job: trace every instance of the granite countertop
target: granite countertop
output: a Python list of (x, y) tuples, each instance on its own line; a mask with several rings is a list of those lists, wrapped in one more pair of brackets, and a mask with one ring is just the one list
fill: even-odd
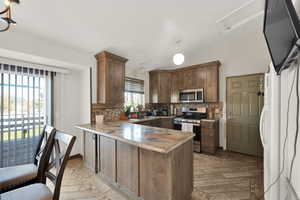
[[(132, 120), (128, 121), (105, 122), (102, 124), (91, 124), (79, 125), (75, 127), (84, 131), (100, 135), (120, 141), (145, 149), (162, 153), (168, 153), (175, 149), (194, 137), (195, 134), (191, 132), (184, 132), (171, 129), (151, 127), (133, 123), (139, 121), (137, 120), (133, 121)], [(150, 120), (160, 119), (162, 117), (151, 117), (153, 118), (141, 119), (145, 121)]]
[(201, 119), (201, 121), (210, 122), (216, 122), (220, 120), (218, 119)]
[(175, 116), (146, 116), (146, 117), (139, 119), (130, 119), (126, 122), (131, 123), (136, 123), (148, 121), (160, 119), (171, 119), (177, 117)]

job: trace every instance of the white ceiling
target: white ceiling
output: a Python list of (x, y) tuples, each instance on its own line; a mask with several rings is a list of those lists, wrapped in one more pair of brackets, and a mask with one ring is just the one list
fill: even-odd
[[(42, 37), (46, 40), (57, 42), (70, 47), (89, 53), (93, 55), (103, 50), (107, 50), (125, 57), (129, 59), (128, 66), (135, 67), (143, 67), (147, 69), (161, 67), (168, 67), (173, 66), (172, 60), (172, 56), (175, 52), (180, 51), (186, 55), (186, 64), (193, 64), (191, 56), (198, 52), (204, 51), (203, 47), (210, 43), (214, 42), (220, 35), (216, 22), (250, 0), (191, 0), (187, 1), (181, 0), (154, 0), (150, 1), (142, 0), (92, 0), (86, 1), (80, 0), (50, 0), (46, 1), (28, 0), (21, 0), (21, 4), (14, 6), (13, 15), (18, 24), (14, 29), (18, 30)], [(182, 41), (180, 45), (174, 44), (178, 40)]]

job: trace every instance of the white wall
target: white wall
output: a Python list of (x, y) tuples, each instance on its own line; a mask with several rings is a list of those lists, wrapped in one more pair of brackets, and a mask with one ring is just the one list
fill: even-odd
[(0, 42), (0, 57), (15, 59), (22, 61), (41, 64), (45, 65), (54, 66), (61, 68), (66, 68), (71, 72), (68, 74), (58, 75), (55, 79), (55, 124), (56, 128), (77, 136), (77, 140), (72, 152), (72, 154), (82, 153), (81, 141), (82, 143), (81, 132), (75, 129), (73, 125), (87, 123), (90, 121), (90, 104), (89, 67), (94, 67), (96, 64), (93, 54), (76, 49), (54, 41), (24, 32), (16, 31), (12, 28), (10, 31), (1, 33)]
[(55, 77), (54, 88), (55, 95), (54, 100), (54, 111), (55, 123), (54, 125), (57, 129), (76, 136), (77, 137), (76, 142), (74, 146), (72, 151), (72, 155), (77, 154), (82, 154), (83, 150), (82, 142), (83, 142), (82, 136), (82, 132), (75, 128), (73, 126), (85, 123), (89, 123), (90, 119), (90, 102), (89, 69), (84, 70), (73, 70), (68, 74), (59, 74)]
[(45, 38), (42, 38), (38, 36), (26, 33), (26, 32), (15, 31), (15, 29), (12, 29), (9, 31), (1, 33), (0, 42), (0, 56), (3, 57), (8, 57), (8, 58), (21, 60), (48, 65), (61, 67), (74, 69), (75, 68), (85, 68), (88, 66), (95, 66), (95, 60), (92, 53), (82, 51)]

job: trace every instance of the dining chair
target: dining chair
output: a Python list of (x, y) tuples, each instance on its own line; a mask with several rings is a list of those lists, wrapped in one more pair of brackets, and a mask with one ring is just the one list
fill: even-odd
[(43, 129), (42, 133), (38, 142), (37, 148), (33, 158), (33, 163), (27, 164), (8, 167), (0, 168), (0, 193), (6, 192), (26, 185), (38, 182), (45, 183), (45, 173), (47, 165), (49, 161), (54, 140), (55, 132), (56, 132), (55, 128), (50, 126), (46, 125)]
[(59, 200), (60, 194), (61, 185), (65, 168), (69, 159), (69, 156), (76, 139), (76, 137), (64, 133), (59, 131), (57, 131), (54, 138), (54, 143), (51, 158), (46, 170), (45, 175), (54, 185), (54, 191), (52, 192), (50, 188), (46, 184), (42, 183), (36, 183), (29, 185), (7, 192), (0, 195), (0, 200), (12, 200), (16, 199), (27, 200)]

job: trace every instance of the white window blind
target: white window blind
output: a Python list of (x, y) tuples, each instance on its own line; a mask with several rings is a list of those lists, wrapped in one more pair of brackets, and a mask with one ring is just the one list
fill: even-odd
[(33, 161), (33, 157), (43, 126), (51, 123), (51, 88), (54, 72), (12, 65), (4, 64), (0, 64), (0, 122), (1, 126), (0, 131), (0, 167), (12, 166), (13, 165), (29, 163)]
[(126, 77), (125, 80), (125, 106), (131, 105), (137, 107), (135, 106), (141, 105), (145, 105), (144, 85), (144, 81), (142, 80)]

